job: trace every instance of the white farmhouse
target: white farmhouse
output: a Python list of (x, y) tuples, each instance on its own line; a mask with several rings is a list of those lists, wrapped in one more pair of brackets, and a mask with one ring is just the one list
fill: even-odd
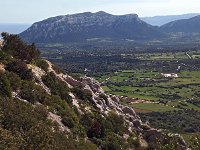
[(177, 78), (178, 76), (178, 75), (174, 73), (164, 74), (166, 73), (162, 73), (160, 74), (166, 78)]

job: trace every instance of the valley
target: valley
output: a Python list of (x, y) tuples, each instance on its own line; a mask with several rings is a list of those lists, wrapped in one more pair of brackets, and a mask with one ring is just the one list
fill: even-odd
[(165, 1), (161, 0), (88, 0), (28, 1), (0, 0), (1, 9), (0, 18), (0, 150), (200, 150), (200, 1), (176, 0)]
[[(128, 51), (125, 53), (121, 53), (117, 50), (114, 52), (110, 50), (99, 53), (92, 51), (76, 51), (76, 53), (59, 49), (57, 52), (44, 50), (42, 53), (44, 57), (54, 62), (64, 69), (68, 72), (73, 72), (73, 76), (88, 76), (93, 77), (100, 82), (102, 87), (106, 92), (107, 94), (116, 95), (120, 98), (120, 103), (132, 107), (140, 116), (144, 122), (148, 121), (153, 127), (165, 129), (174, 132), (178, 131), (179, 133), (189, 135), (200, 131), (197, 126), (200, 122), (190, 115), (198, 115), (200, 112), (200, 75), (200, 49), (192, 50), (178, 50), (171, 50), (139, 51)], [(179, 118), (184, 118), (179, 123), (178, 118)], [(190, 125), (186, 124), (191, 121)], [(165, 117), (167, 114), (167, 120)], [(178, 129), (173, 127), (179, 127)]]

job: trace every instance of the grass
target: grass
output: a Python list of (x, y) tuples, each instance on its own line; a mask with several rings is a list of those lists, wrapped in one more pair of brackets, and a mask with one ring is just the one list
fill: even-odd
[(106, 92), (111, 92), (112, 90), (107, 86), (102, 86), (102, 89)]
[(132, 107), (138, 109), (149, 111), (154, 112), (163, 112), (177, 110), (177, 108), (174, 108), (170, 106), (167, 106), (155, 103), (140, 103), (138, 104), (131, 104)]
[[(115, 95), (124, 96), (141, 99), (145, 100), (158, 101), (162, 100), (167, 101), (167, 105), (154, 104), (148, 104), (150, 103), (144, 104), (145, 103), (130, 105), (139, 112), (146, 113), (154, 111), (157, 112), (162, 112), (174, 110), (178, 108), (181, 109), (192, 109), (200, 111), (200, 107), (187, 103), (185, 105), (184, 100), (189, 99), (193, 97), (195, 93), (200, 93), (200, 71), (182, 71), (178, 74), (180, 78), (167, 79), (159, 76), (159, 72), (154, 71), (136, 70), (124, 70), (112, 75), (105, 86), (101, 87), (107, 92)], [(108, 76), (105, 77), (108, 78)]]
[(180, 101), (171, 101), (167, 103), (167, 105), (172, 107), (175, 106), (173, 107), (178, 107), (184, 109), (191, 109), (195, 110), (200, 111), (200, 107), (194, 105), (186, 102)]
[(192, 98), (195, 93), (199, 93), (200, 91), (200, 75), (199, 77), (200, 71), (183, 71), (178, 74), (179, 78), (170, 79), (168, 78), (161, 77), (159, 72), (154, 71), (136, 70), (123, 70), (110, 77), (110, 78), (107, 83), (103, 88), (106, 91), (117, 95), (148, 100), (166, 100), (170, 101), (179, 100), (184, 100), (190, 98)]
[[(198, 97), (198, 93), (200, 93), (200, 70), (195, 70), (192, 68), (188, 68), (184, 66), (181, 66), (181, 72), (178, 72), (178, 78), (166, 78), (161, 75), (163, 69), (167, 73), (175, 72), (175, 70), (181, 62), (186, 64), (189, 62), (194, 64), (193, 60), (189, 59), (185, 52), (171, 52), (169, 53), (150, 53), (134, 54), (139, 59), (149, 63), (148, 67), (143, 66), (144, 63), (131, 69), (123, 70), (103, 76), (98, 79), (101, 82), (106, 80), (106, 81), (103, 87), (104, 90), (109, 93), (121, 96), (124, 96), (146, 100), (156, 101), (159, 102), (164, 101), (168, 106), (161, 105), (157, 104), (141, 104), (141, 106), (138, 104), (136, 108), (140, 111), (167, 111), (171, 109), (174, 110), (174, 107), (185, 109), (192, 109), (200, 111), (199, 107), (189, 103), (185, 104), (184, 102), (185, 100)], [(188, 52), (189, 55), (196, 58), (200, 55), (200, 50)], [(166, 64), (171, 65), (165, 69), (161, 68)], [(155, 61), (160, 65), (153, 66)]]
[(184, 53), (186, 52), (178, 52), (174, 53), (171, 52), (167, 53), (150, 53), (136, 54), (136, 57), (142, 60), (175, 60), (186, 59), (189, 57)]

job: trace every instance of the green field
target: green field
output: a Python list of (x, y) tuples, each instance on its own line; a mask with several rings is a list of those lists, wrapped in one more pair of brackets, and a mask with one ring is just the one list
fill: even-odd
[(185, 59), (189, 58), (185, 55), (185, 52), (180, 52), (172, 53), (174, 52), (170, 52), (168, 53), (147, 53), (139, 54), (135, 55), (137, 56), (137, 58), (144, 60), (176, 60)]
[[(155, 102), (161, 103), (166, 105), (150, 104), (138, 104), (132, 107), (139, 109), (162, 112), (163, 111), (170, 111), (175, 109), (192, 109), (200, 111), (200, 107), (184, 102), (189, 99), (199, 99), (200, 87), (200, 70), (195, 68), (191, 65), (196, 65), (195, 60), (200, 54), (200, 51), (190, 51), (192, 52), (162, 53), (154, 53), (140, 54), (136, 54), (136, 57), (143, 61), (145, 61), (145, 65), (148, 65), (148, 67), (144, 67), (144, 63), (139, 66), (136, 66), (135, 69), (124, 70), (118, 71), (114, 73), (107, 74), (96, 79), (103, 83), (102, 88), (107, 92), (116, 95), (145, 100), (149, 100)], [(178, 76), (173, 78), (164, 77), (161, 73), (171, 73), (175, 72)], [(176, 69), (182, 62), (181, 70), (177, 73)], [(163, 66), (164, 63), (167, 67), (165, 69)], [(155, 66), (155, 62), (159, 64), (158, 66)], [(194, 59), (190, 59), (187, 54), (192, 58), (196, 58)]]
[(110, 78), (107, 82), (105, 86), (103, 86), (103, 89), (108, 92), (118, 95), (149, 100), (183, 100), (187, 99), (192, 98), (195, 94), (200, 92), (200, 71), (183, 71), (178, 74), (179, 78), (167, 78), (161, 77), (159, 73), (157, 72), (147, 72), (140, 70), (134, 70), (130, 71), (129, 69), (129, 72), (123, 71), (119, 72), (112, 76)]
[(137, 104), (131, 104), (132, 107), (137, 109), (146, 110), (153, 112), (163, 112), (177, 110), (179, 109), (175, 108), (174, 108), (170, 106), (167, 106), (155, 103), (141, 103)]

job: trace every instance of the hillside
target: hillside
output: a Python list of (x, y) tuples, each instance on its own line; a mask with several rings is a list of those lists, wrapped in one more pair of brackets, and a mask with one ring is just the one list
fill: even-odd
[(178, 135), (166, 134), (160, 130), (154, 129), (148, 125), (143, 123), (132, 108), (119, 104), (120, 98), (114, 95), (106, 95), (97, 81), (89, 77), (75, 78), (63, 72), (50, 62), (39, 58), (39, 52), (34, 45), (28, 45), (22, 41), (18, 36), (4, 33), (2, 35), (4, 40), (2, 50), (0, 50), (0, 107), (1, 111), (0, 126), (0, 149), (33, 149), (37, 150), (44, 149), (53, 150), (57, 149), (62, 150), (68, 149), (73, 150), (77, 149), (84, 150), (97, 149), (108, 150), (131, 149), (161, 149), (178, 147), (178, 149), (183, 150), (187, 148), (187, 146), (183, 139)]
[(151, 25), (156, 26), (161, 26), (170, 22), (183, 19), (188, 19), (196, 16), (200, 14), (196, 13), (193, 13), (191, 14), (175, 15), (160, 16), (148, 17), (141, 17), (141, 21), (142, 20), (146, 22)]
[(200, 33), (200, 27), (199, 29), (200, 23), (200, 16), (195, 16), (195, 17), (188, 19), (184, 19), (171, 22), (164, 25), (160, 27), (161, 31), (166, 32), (176, 32), (191, 33)]
[(163, 34), (159, 32), (157, 28), (150, 25), (139, 19), (138, 15), (132, 14), (118, 16), (109, 14), (101, 11), (102, 12), (92, 13), (88, 12), (77, 14), (62, 16), (53, 17), (39, 22), (34, 23), (32, 26), (20, 34), (20, 35), (25, 41), (39, 43), (58, 43), (73, 42), (77, 42), (95, 39), (114, 40), (128, 39), (137, 40), (142, 40), (158, 38), (163, 36)]

